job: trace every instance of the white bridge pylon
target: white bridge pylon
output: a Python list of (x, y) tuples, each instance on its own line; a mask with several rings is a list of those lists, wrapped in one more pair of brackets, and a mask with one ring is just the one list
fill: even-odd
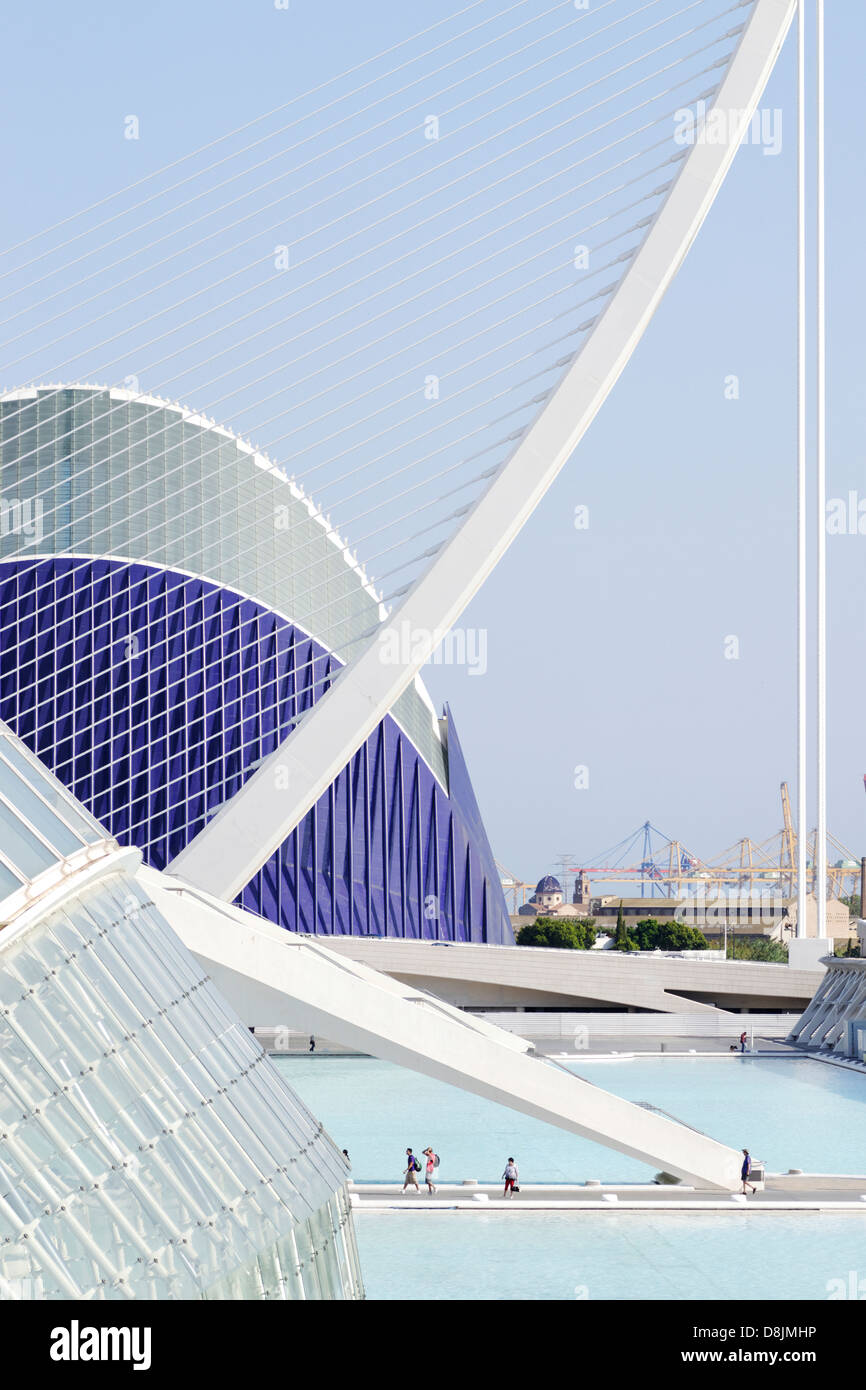
[(741, 1158), (738, 1152), (701, 1133), (616, 1096), (548, 1062), (526, 1055), (529, 1043), (430, 996), (328, 950), (320, 941), (292, 934), (236, 907), (228, 906), (153, 871), (140, 870), (141, 879), (185, 946), (194, 954), (241, 1017), (317, 1035), (433, 1077), (616, 1150), (698, 1187), (734, 1191), (738, 1185)]
[[(706, 127), (713, 130), (712, 111), (719, 111), (726, 140), (696, 140), (686, 152), (670, 190), (621, 281), (579, 352), (540, 412), (453, 535), (375, 633), (298, 726), (169, 866), (173, 873), (229, 901), (239, 893), (320, 798), (414, 678), (507, 549), (578, 444), (630, 358), (713, 203), (770, 76), (796, 8), (796, 0), (757, 0), (719, 85)], [(413, 635), (410, 644), (400, 640), (407, 631)]]

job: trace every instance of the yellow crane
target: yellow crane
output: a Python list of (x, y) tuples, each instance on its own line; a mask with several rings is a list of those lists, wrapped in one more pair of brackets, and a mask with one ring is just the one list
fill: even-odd
[(510, 915), (516, 915), (519, 907), (525, 904), (527, 899), (527, 891), (534, 891), (534, 884), (526, 883), (508, 871), (503, 865), (496, 861), (496, 867), (499, 872), (504, 894), (511, 896)]
[(789, 884), (789, 896), (794, 896), (797, 890), (796, 886), (797, 872), (797, 848), (788, 785), (784, 780), (781, 784), (781, 795), (783, 818), (781, 865), (790, 869)]

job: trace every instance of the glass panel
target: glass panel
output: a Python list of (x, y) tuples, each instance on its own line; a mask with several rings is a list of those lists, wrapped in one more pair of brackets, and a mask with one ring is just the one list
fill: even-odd
[[(94, 885), (11, 946), (0, 979), (0, 1001), (9, 988), (15, 1020), (0, 1018), (0, 1123), (18, 1123), (20, 1143), (13, 1155), (0, 1149), (0, 1190), (7, 1192), (7, 1214), (0, 1213), (0, 1274), (39, 1278), (39, 1297), (114, 1297), (114, 1270), (139, 1297), (243, 1297), (340, 1296), (358, 1289), (350, 1215), (333, 1173), (331, 1146), (208, 981), (184, 1000), (181, 996), (199, 971), (156, 910), (147, 903), (114, 928), (136, 888), (132, 879)], [(10, 1251), (17, 1221), (35, 1222), (34, 1239)], [(45, 979), (37, 995), (20, 996), (28, 982)], [(153, 1265), (142, 1262), (142, 1248), (159, 1257)], [(193, 1056), (178, 1027), (195, 1040)], [(46, 1186), (53, 1195), (54, 1210), (46, 1210)]]
[(94, 843), (106, 837), (102, 827), (81, 808), (74, 803), (71, 796), (56, 779), (48, 775), (44, 769), (31, 761), (11, 739), (3, 739), (0, 743), (1, 754), (20, 774), (36, 786), (41, 796), (59, 811), (65, 821), (88, 843)]
[(22, 886), (22, 881), (18, 878), (0, 861), (0, 899), (4, 898), (10, 895)]
[[(24, 780), (0, 757), (0, 793), (62, 854), (70, 854), (82, 848), (83, 841), (69, 829), (32, 789), (29, 783)], [(5, 744), (5, 740), (0, 745), (1, 751)]]
[(6, 856), (25, 877), (31, 879), (55, 864), (58, 857), (44, 846), (22, 825), (18, 816), (4, 804), (0, 802), (0, 843)]

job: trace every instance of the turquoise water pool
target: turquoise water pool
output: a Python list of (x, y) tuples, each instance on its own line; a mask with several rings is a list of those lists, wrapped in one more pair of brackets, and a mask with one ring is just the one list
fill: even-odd
[[(653, 1171), (636, 1161), (448, 1085), (375, 1059), (301, 1056), (276, 1059), (278, 1067), (326, 1127), (339, 1147), (349, 1149), (355, 1182), (396, 1182), (407, 1144), (419, 1151), (430, 1143), (441, 1156), (440, 1181), (498, 1181), (508, 1155), (517, 1157), (523, 1182), (581, 1182), (590, 1177), (611, 1181), (646, 1181)], [(569, 1065), (582, 1076), (628, 1099), (648, 1101), (735, 1148), (749, 1147), (753, 1155), (778, 1171), (793, 1167), (817, 1172), (866, 1173), (866, 1078), (807, 1058), (691, 1057), (687, 1058), (582, 1059)]]
[(765, 1214), (613, 1213), (484, 1213), (447, 1211), (416, 1213), (368, 1212), (356, 1214), (356, 1229), (367, 1295), (372, 1299), (479, 1300), (541, 1299), (546, 1300), (720, 1299), (738, 1301), (745, 1317), (750, 1300), (826, 1299), (859, 1290), (859, 1297), (866, 1298), (866, 1214), (769, 1213)]
[[(866, 1298), (866, 1214), (790, 1213), (494, 1212), (425, 1209), (421, 1197), (417, 1211), (359, 1211), (356, 1227), (368, 1297), (383, 1300), (541, 1299), (545, 1300), (724, 1299), (824, 1299), (854, 1290)], [(653, 1171), (635, 1161), (460, 1090), (374, 1059), (302, 1056), (276, 1059), (280, 1070), (326, 1126), (339, 1147), (349, 1149), (355, 1181), (396, 1182), (407, 1144), (419, 1150), (431, 1143), (441, 1156), (440, 1181), (498, 1180), (507, 1156), (517, 1156), (523, 1182), (580, 1182), (590, 1176), (609, 1181), (647, 1180)], [(736, 1148), (745, 1146), (775, 1169), (797, 1167), (817, 1172), (866, 1173), (866, 1078), (807, 1058), (689, 1057), (578, 1060), (569, 1064), (582, 1076), (630, 1100), (646, 1100)]]

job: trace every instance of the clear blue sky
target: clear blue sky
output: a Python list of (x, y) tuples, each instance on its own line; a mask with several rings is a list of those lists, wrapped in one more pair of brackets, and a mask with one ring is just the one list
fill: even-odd
[[(777, 159), (744, 147), (707, 224), (637, 353), (579, 450), (462, 621), (488, 632), (489, 669), (483, 678), (450, 668), (433, 668), (426, 679), (434, 698), (451, 702), (496, 855), (523, 878), (538, 877), (564, 850), (583, 860), (648, 818), (704, 856), (713, 855), (745, 833), (761, 840), (780, 826), (779, 782), (795, 780), (794, 439), (794, 158), (793, 49), (791, 39), (762, 104), (783, 109), (783, 150)], [(199, 0), (120, 7), (47, 2), (4, 18), (4, 196), (0, 230), (7, 244), (90, 203), (450, 13), (450, 7), (292, 0), (286, 12), (267, 0)], [(864, 165), (861, 106), (866, 9), (852, 4), (828, 7), (828, 139), (830, 496), (866, 495), (862, 356)], [(858, 854), (866, 847), (863, 594), (866, 589), (866, 536), (830, 536), (830, 827)], [(141, 118), (141, 141), (122, 140), (122, 119), (132, 111)], [(575, 505), (589, 506), (589, 530), (574, 531)], [(572, 786), (576, 764), (589, 766), (589, 790)], [(724, 399), (727, 375), (739, 376), (740, 400)], [(739, 638), (739, 660), (725, 660), (725, 638)]]

